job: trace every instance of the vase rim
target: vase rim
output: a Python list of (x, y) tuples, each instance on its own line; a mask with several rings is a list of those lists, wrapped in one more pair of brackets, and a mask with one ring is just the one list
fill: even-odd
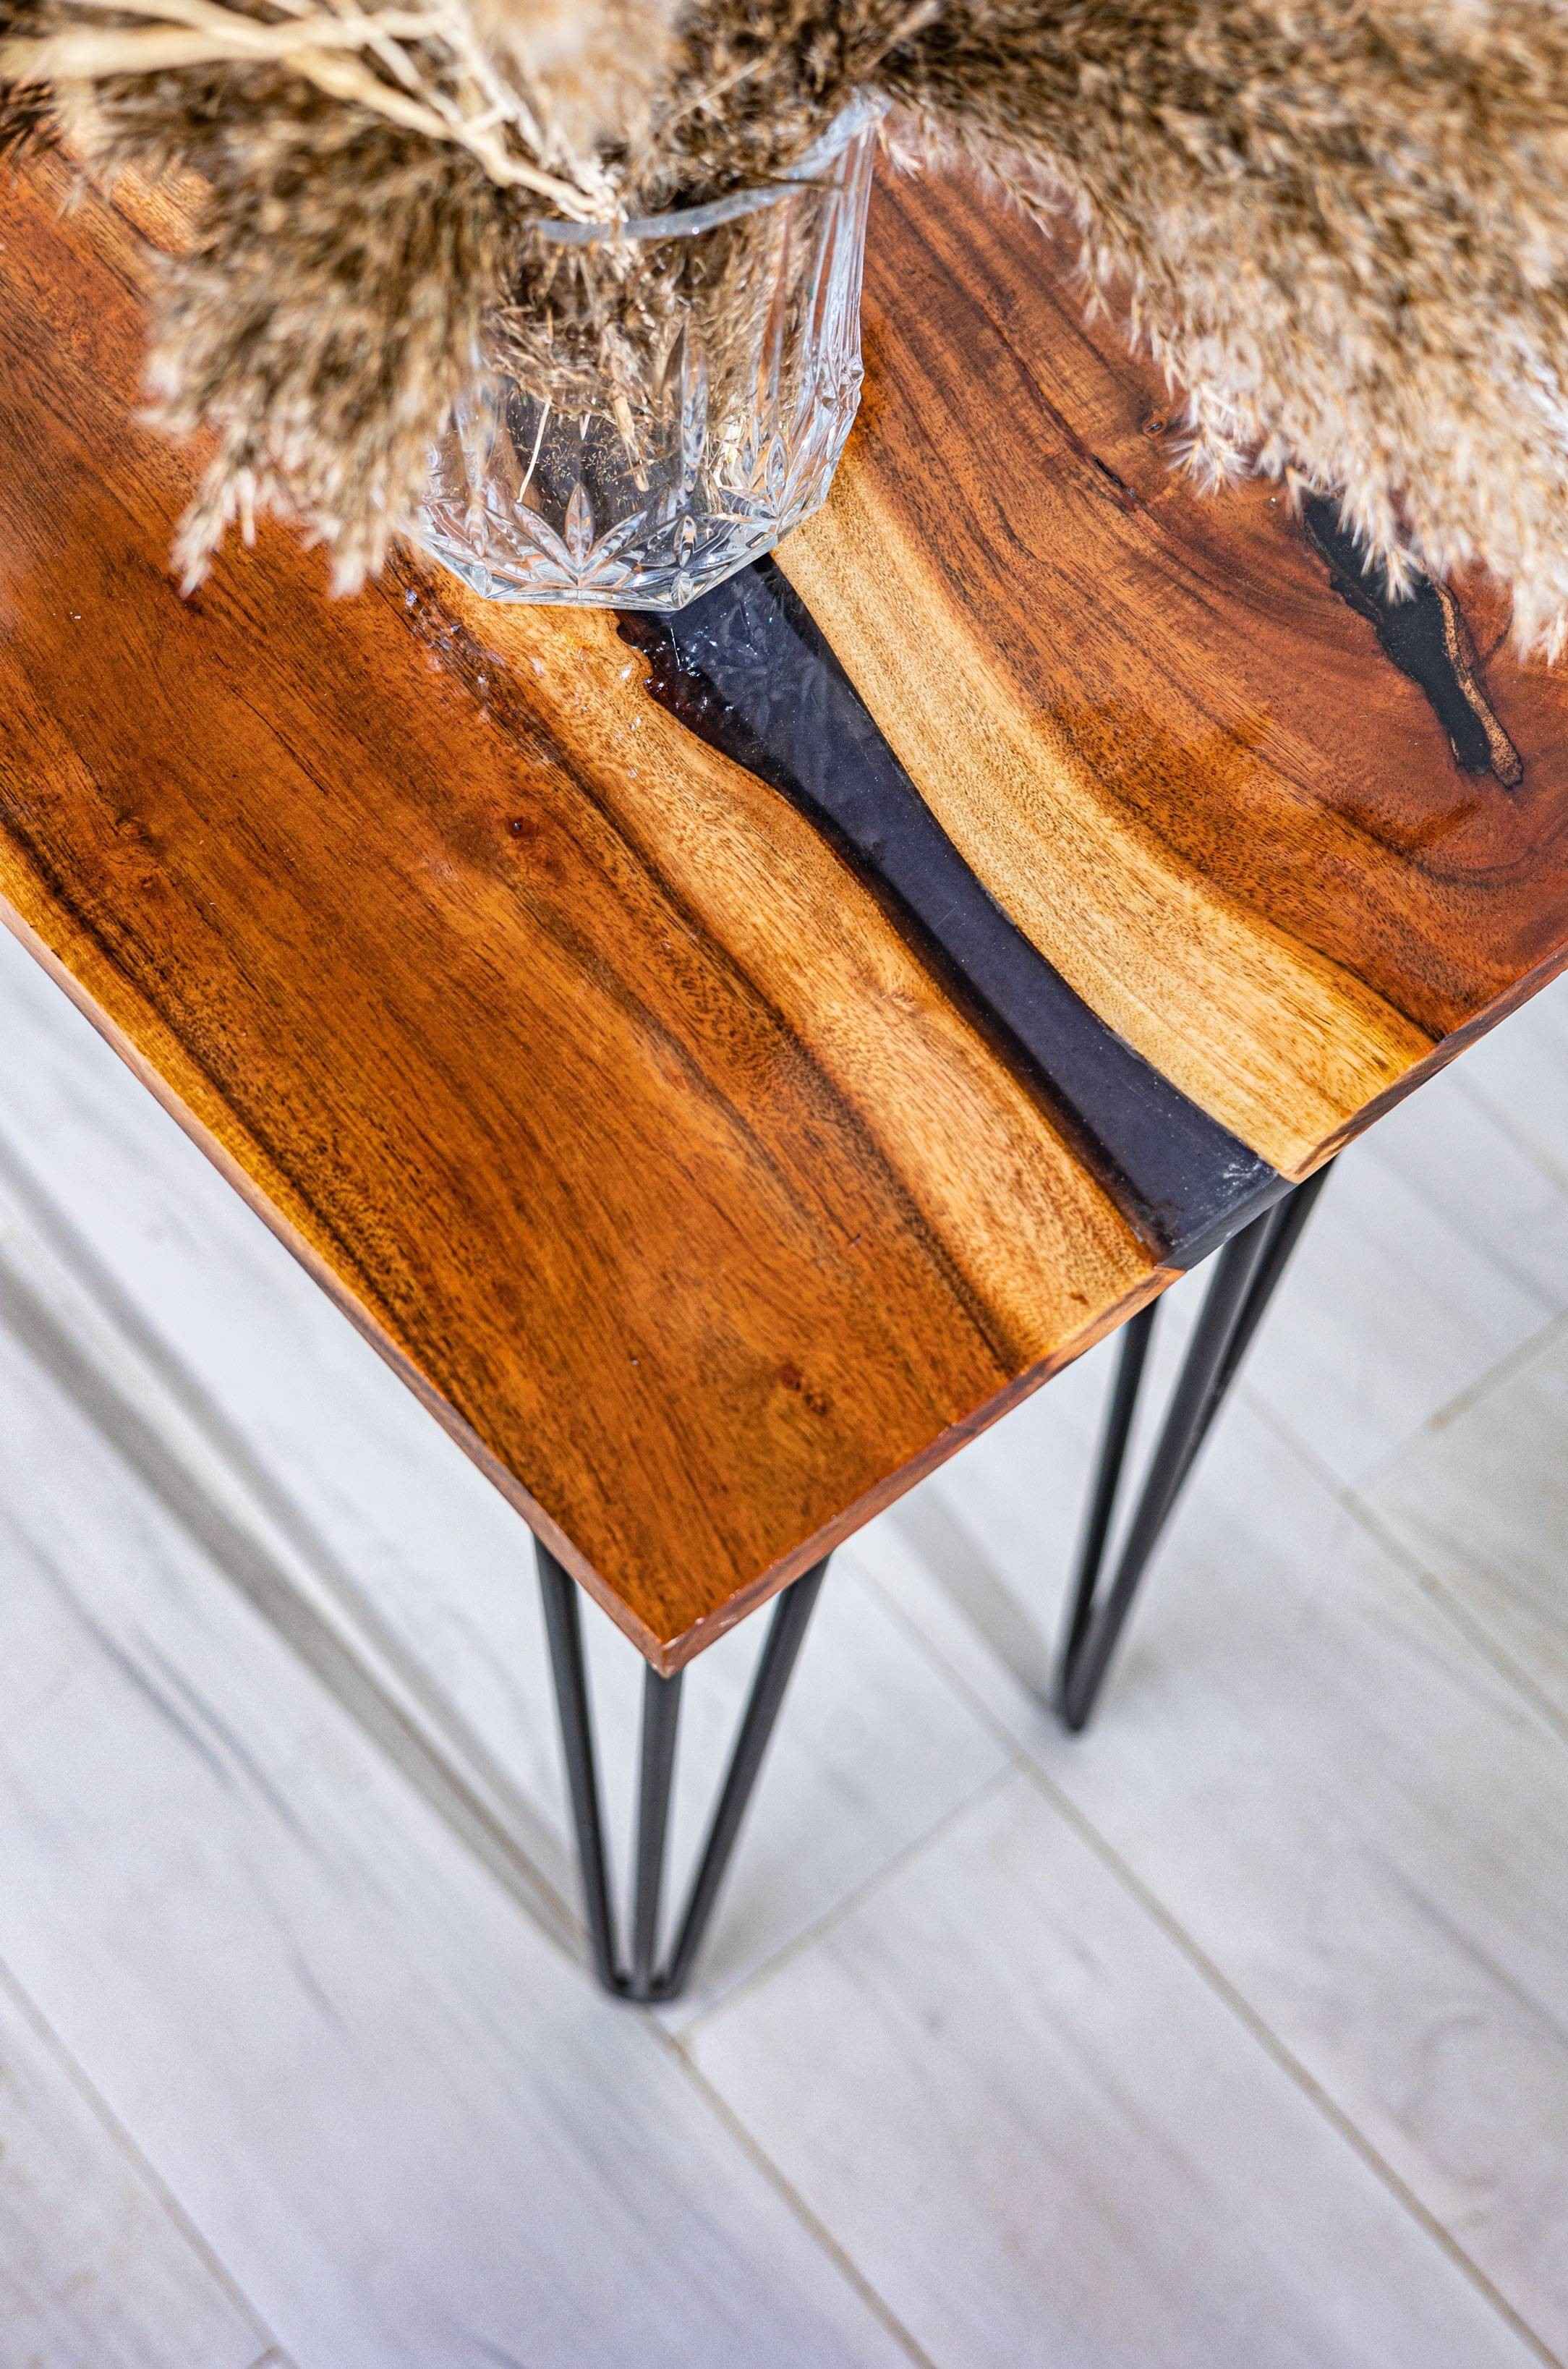
[(547, 218), (535, 224), (541, 235), (552, 244), (584, 246), (609, 243), (640, 243), (697, 235), (731, 220), (766, 210), (811, 182), (854, 139), (876, 126), (888, 110), (889, 100), (874, 91), (857, 91), (813, 143), (801, 155), (785, 175), (704, 204), (651, 216), (602, 223)]

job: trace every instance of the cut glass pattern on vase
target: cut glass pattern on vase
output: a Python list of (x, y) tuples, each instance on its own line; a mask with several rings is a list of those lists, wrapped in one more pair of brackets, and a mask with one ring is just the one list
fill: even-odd
[[(878, 108), (857, 100), (787, 181), (689, 212), (624, 226), (613, 235), (651, 252), (671, 239), (715, 241), (711, 299), (683, 309), (671, 344), (638, 391), (639, 429), (628, 439), (610, 404), (577, 415), (542, 399), (499, 369), (482, 374), (461, 401), (434, 456), (421, 532), (426, 548), (483, 596), (504, 600), (675, 611), (764, 554), (823, 503), (855, 413), (861, 386), (860, 315), (862, 265)], [(572, 245), (606, 235), (596, 228), (559, 223), (549, 235)]]

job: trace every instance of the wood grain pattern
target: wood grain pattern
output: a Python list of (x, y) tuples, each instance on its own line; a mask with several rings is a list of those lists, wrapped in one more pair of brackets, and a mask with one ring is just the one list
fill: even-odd
[(109, 218), (62, 223), (21, 191), (6, 200), (13, 282), (0, 388), (15, 464), (0, 502), (4, 550), (5, 896), (76, 988), (242, 1178), (651, 1654), (690, 1653), (839, 1529), (1157, 1283), (1148, 1251), (1031, 1094), (808, 825), (659, 712), (611, 619), (500, 614), (421, 582), (335, 607), (319, 597), (320, 564), (274, 535), (184, 605), (164, 572), (181, 470), (129, 417), (137, 253)]
[[(610, 2008), (406, 1787), (375, 1745), (220, 1580), (202, 1547), (11, 1338), (0, 1333), (0, 1637), (8, 1712), (0, 1728), (0, 1811), (7, 1879), (0, 1890), (0, 1958), (46, 2007), (52, 2029), (298, 2369), (498, 2369), (644, 2361), (653, 2369), (733, 2369), (736, 2362), (908, 2369), (908, 2352), (647, 2021)], [(171, 2308), (166, 2352), (124, 2363), (105, 2340), (83, 2369), (236, 2369), (258, 2357), (183, 2331)], [(69, 2352), (18, 2358), (0, 2327), (4, 2369), (77, 2369)]]
[[(1368, 1532), (1318, 1464), (1241, 1392), (1173, 1537), (1160, 1583), (1121, 1668), (1115, 1741), (1080, 1750), (944, 1600), (950, 1546), (939, 1521), (945, 1475), (910, 1509), (896, 1571), (879, 1529), (886, 1577), (948, 1667), (1004, 1722), (1108, 1859), (1161, 1912), (1299, 2077), (1533, 2338), (1528, 2358), (1556, 2364), (1568, 2348), (1568, 2051), (1563, 2042), (1568, 1945), (1565, 1722), (1541, 1715), (1539, 1697), (1562, 1687), (1564, 1631), (1506, 1634), (1477, 1569), (1433, 1553), (1448, 1515), (1501, 1505), (1524, 1572), (1551, 1557), (1568, 1491), (1540, 1486), (1547, 1437), (1561, 1470), (1562, 1427), (1518, 1431), (1502, 1456), (1508, 1383), (1498, 1378), (1479, 1398), (1497, 1402), (1490, 1470), (1469, 1461), (1463, 1436), (1433, 1498), (1425, 1572)], [(752, 2079), (805, 2096), (797, 2043), (774, 2039), (835, 2029), (844, 2062), (870, 2063), (864, 2025), (877, 2017), (872, 1964), (942, 1963), (902, 1932), (875, 1934), (872, 1955), (837, 1929), (761, 1986), (759, 2016), (742, 2000), (718, 2013)], [(1022, 1414), (1023, 1452), (1047, 1507), (1077, 1497), (1097, 1409), (1073, 1406), (1075, 1440), (1047, 1420), (1054, 1393)], [(951, 1876), (932, 1890), (1012, 1997), (1035, 1997), (997, 1924), (1001, 1885), (979, 1899)], [(969, 1554), (1002, 1590), (1024, 1565), (995, 1491), (967, 1491)], [(891, 2229), (908, 2203), (904, 2241), (915, 2276), (927, 2237), (912, 2197), (947, 2197), (924, 2149), (905, 2165), (910, 2187), (889, 2193), (890, 2156), (877, 2152), (881, 2208)], [(1364, 1304), (1352, 1362), (1402, 1366), (1405, 1344)], [(839, 1945), (860, 1999), (845, 2026), (814, 1988)], [(1431, 2341), (1368, 2340), (1365, 2358), (1421, 2369)], [(990, 1998), (963, 1969), (946, 1978), (981, 2030)], [(1456, 1218), (1471, 1206), (1464, 1179), (1441, 1188)], [(892, 2306), (911, 2318), (906, 2291), (882, 2281)], [(1235, 2359), (1266, 2358), (1266, 2346), (1238, 2345)], [(1457, 2332), (1435, 2356), (1465, 2358)], [(747, 2089), (718, 2083), (745, 2113)], [(856, 2098), (881, 2094), (864, 2068)], [(811, 2198), (836, 2226), (834, 2199)]]
[(1489, 602), (1471, 602), (1486, 715), (1514, 759), (1505, 780), (1456, 762), (1448, 721), (1342, 595), (1345, 578), (1263, 485), (1206, 502), (1173, 476), (1158, 438), (1167, 420), (1153, 378), (1126, 363), (1115, 324), (1084, 326), (1067, 275), (1016, 223), (947, 187), (898, 182), (881, 189), (868, 258), (868, 392), (853, 457), (828, 509), (780, 555), (902, 761), (976, 872), (1079, 992), (1187, 1093), (1280, 1170), (1299, 1176), (1464, 1030), (1554, 974), (1568, 949), (1568, 682), (1498, 653), (1503, 620)]
[[(575, 1877), (538, 1592), (518, 1585), (518, 1518), (242, 1204), (15, 945), (0, 933), (0, 1000), (9, 1052), (0, 1105), (0, 1331), (59, 1383), (183, 1529), (200, 1540), (212, 1583), (235, 1591), (397, 1766), (406, 1790), (437, 1813), (523, 1909), (577, 1951)], [(996, 1745), (848, 1561), (816, 1613), (803, 1684), (769, 1755), (771, 1814), (753, 1827), (686, 2015), (808, 1931), (998, 1773)], [(748, 1622), (708, 1653), (683, 1700), (671, 1864), (672, 1891), (700, 1842), (751, 1679), (757, 1642)], [(585, 1619), (607, 1802), (634, 1800), (642, 1666), (604, 1619)], [(72, 1489), (64, 1444), (48, 1483)]]
[[(783, 555), (865, 726), (842, 756), (907, 785), (961, 893), (917, 922), (876, 856), (780, 789), (788, 752), (726, 753), (658, 703), (658, 661), (601, 618), (495, 609), (418, 567), (352, 605), (323, 601), (321, 564), (269, 533), (183, 604), (163, 564), (188, 465), (136, 427), (132, 401), (145, 252), (125, 221), (94, 206), (61, 223), (49, 175), (6, 194), (0, 407), (13, 460), (0, 496), (0, 894), (27, 939), (655, 1663), (673, 1668), (1166, 1282), (1171, 1274), (1568, 956), (1564, 684), (1499, 662), (1493, 618), (1412, 672), (1336, 589), (1322, 554), (1258, 492), (1205, 508), (1173, 484), (1143, 431), (1148, 390), (1052, 293), (1036, 236), (952, 189), (885, 198), (873, 244), (871, 403), (832, 505)], [(1036, 961), (1018, 998), (965, 970), (982, 908)], [(1482, 771), (1454, 701), (1517, 760)], [(795, 688), (826, 710), (826, 659)]]
[(235, 2296), (124, 2141), (92, 2108), (32, 2012), (0, 1969), (0, 2356), (12, 2369), (255, 2369), (266, 2330)]
[(1041, 956), (962, 858), (889, 749), (796, 593), (774, 566), (764, 561), (673, 621), (625, 620), (623, 633), (655, 658), (649, 689), (703, 738), (747, 765), (808, 815), (896, 908), (958, 999), (972, 1006), (1023, 1061), (1033, 1083), (1057, 1111), (1075, 1149), (1154, 1247), (1180, 1265), (1196, 1260), (1281, 1190), (1277, 1174), (1187, 1099), (1106, 1024)]
[[(1177, 2353), (1228, 2366), (1297, 2342), (1292, 2368), (1456, 2369), (1472, 2325), (1443, 2254), (1478, 2260), (1560, 2356), (1568, 2325), (1533, 2308), (1564, 2270), (1562, 2043), (1568, 1956), (1559, 1945), (1520, 1997), (1517, 1894), (1562, 1922), (1550, 1837), (1568, 1833), (1568, 1764), (1425, 1618), (1404, 1630), (1396, 1605), (1415, 1583), (1345, 1537), (1323, 1483), (1236, 1410), (1172, 1546), (1178, 1560), (1135, 1631), (1116, 1716), (1086, 1751), (1019, 1700), (1015, 1732), (1059, 1780), (1133, 1805), (1127, 1824), (1084, 1823), (1103, 1869), (1139, 1846), (1131, 1933), (1087, 1860), (1020, 1832), (1017, 1852), (976, 1846), (971, 1814), (897, 1865), (910, 1758), (950, 1751), (951, 1739), (847, 1608), (876, 1573), (887, 1624), (1015, 1723), (966, 1620), (941, 1618), (956, 1578), (1015, 1585), (1017, 1621), (1045, 1621), (1101, 1404), (1106, 1344), (855, 1542), (823, 1603), (772, 1772), (706, 1974), (745, 1963), (811, 1875), (873, 1824), (888, 1880), (727, 2004), (704, 2064), (732, 2112), (774, 2116), (833, 2245), (878, 2284), (940, 2369), (1039, 2359), (1067, 2283), (1084, 2295), (1096, 2335), (1057, 2351), (1098, 2366), (1116, 2324), (1138, 2369)], [(49, 1718), (0, 1722), (6, 1831), (24, 1802), (50, 1817), (31, 1902), (13, 1850), (0, 1908), (39, 2000), (108, 2071), (169, 2177), (212, 2179), (213, 2130), (225, 2134), (214, 2240), (262, 2257), (302, 2369), (418, 2348), (429, 2297), (535, 2369), (622, 2360), (652, 2326), (681, 2369), (703, 2352), (767, 2369), (841, 2358), (775, 2303), (777, 2223), (740, 2194), (751, 2246), (725, 2273), (746, 2309), (709, 2333), (710, 2281), (673, 2296), (643, 2274), (644, 2245), (582, 2219), (604, 2205), (564, 2164), (603, 2163), (604, 2084), (637, 2085), (635, 2035), (576, 1977), (574, 1993), (611, 2054), (558, 2079), (567, 1996), (543, 1955), (433, 1874), (440, 1832), (406, 1783), (393, 1796), (315, 1688), (235, 1605), (206, 1545), (187, 1561), (97, 1402), (88, 1427), (23, 1368), (21, 1434), (0, 1423), (0, 1512), (31, 1506), (53, 1566), (81, 1586), (106, 1635), (162, 1690), (243, 1734), (264, 1780), (218, 1780), (40, 1581), (40, 1563), (8, 1556), (0, 1595), (28, 1636), (0, 1688)], [(217, 1400), (232, 1454), (269, 1505), (297, 1503), (300, 1585), (330, 1555), (498, 1749), (537, 1761), (543, 1800), (557, 1792), (533, 1591), (516, 1588), (514, 1517), (357, 1340), (17, 950), (0, 943), (0, 1124), (101, 1260), (108, 1304), (133, 1302)], [(1523, 1254), (1547, 1265), (1546, 1230), (1484, 1136), (1429, 1137), (1410, 1180), (1447, 1228), (1417, 1236), (1431, 1301), (1451, 1291), (1478, 1382), (1497, 1349), (1475, 1268)], [(1564, 999), (1565, 980), (1407, 1105), (1344, 1166), (1319, 1242), (1338, 1243), (1362, 1177), (1483, 1082), (1536, 1120), (1551, 1105), (1552, 1044), (1530, 1064), (1498, 1059)], [(672, 2159), (715, 2199), (727, 2176), (697, 2114), (667, 2131), (661, 2083), (633, 2103), (634, 2217), (664, 2242)], [(1345, 1296), (1342, 1366), (1378, 1392), (1425, 1380), (1402, 1270), (1395, 1298)], [(1336, 2146), (1270, 2089), (1267, 2048), (1301, 1998), (1334, 2051)], [(1445, 2231), (1413, 2243), (1407, 2206), (1368, 2193), (1358, 2146), (1387, 2115), (1420, 2129)], [(0, 1249), (76, 1340), (82, 1321), (0, 1170)], [(1167, 2230), (1188, 2196), (1155, 2132), (1221, 2197), (1195, 2240), (1152, 2255), (1126, 2233)], [(511, 2038), (498, 2186), (490, 2080), (469, 2082), (476, 2021), (497, 2010)], [(1172, 1940), (1245, 1989), (1250, 2013), (1219, 2021), (1173, 1977)], [(742, 1631), (701, 1658), (681, 1719), (705, 1724), (715, 1689), (756, 1647)], [(640, 1672), (607, 1636), (602, 1733), (632, 1732)], [(314, 1975), (347, 2020), (387, 2035), (389, 1968), (397, 1973), (393, 2051), (369, 2061), (308, 1996)], [(317, 2148), (299, 2145), (300, 2114), (360, 2176), (321, 2213)], [(1282, 1347), (1320, 1312), (1324, 1281), (1292, 1273), (1277, 1325)], [(1513, 1539), (1516, 1569), (1553, 1569), (1552, 1492), (1535, 1489), (1541, 1526)], [(127, 1962), (123, 1905), (128, 1858), (156, 1967)], [(551, 2325), (507, 2309), (550, 2248)], [(1050, 2014), (1085, 1945), (1112, 1970)], [(126, 1395), (162, 1432), (168, 1396), (125, 1368)], [(1544, 1419), (1509, 1466), (1526, 1487), (1554, 1436)], [(359, 1883), (394, 1867), (397, 1931)], [(544, 2077), (551, 2138), (516, 2139)], [(1345, 1814), (1368, 1840), (1345, 1903)], [(312, 1889), (301, 1833), (326, 1839), (332, 1864)], [(393, 2196), (406, 2244), (372, 2246)], [(508, 2183), (538, 2209), (486, 2215)], [(862, 2100), (882, 2140), (868, 2189)], [(459, 2345), (441, 2320), (420, 2366)], [(1192, 2065), (1205, 2097), (1188, 2112), (1180, 2067)], [(452, 1981), (429, 1983), (431, 1933)]]
[[(1251, 2369), (1410, 2369), (1439, 2358), (1448, 2369), (1525, 2369), (1543, 2357), (1495, 2313), (1261, 2046), (1240, 2049), (1237, 2020), (1055, 1802), (1020, 1775), (969, 1809), (806, 1949), (697, 2027), (694, 2059), (824, 2223), (838, 2231), (930, 2362), (996, 2369), (1087, 2362), (1111, 2369), (1197, 2369), (1245, 2361)], [(1145, 1779), (1146, 1796), (1158, 1803), (1168, 1770)]]

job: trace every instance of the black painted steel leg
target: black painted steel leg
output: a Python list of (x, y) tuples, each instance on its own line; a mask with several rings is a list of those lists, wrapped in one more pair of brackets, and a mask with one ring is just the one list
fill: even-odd
[(650, 1667), (645, 1673), (645, 1684), (635, 1868), (630, 1990), (635, 1997), (647, 1998), (654, 1986), (671, 1791), (674, 1780), (681, 1675), (663, 1678)]
[(606, 1989), (619, 1990), (608, 1866), (577, 1585), (536, 1540), (538, 1565), (556, 1699), (568, 1795), (582, 1879), (585, 1918), (595, 1972)]
[(582, 1881), (585, 1915), (594, 1971), (604, 1987), (618, 1997), (644, 2004), (673, 1998), (684, 1988), (711, 1920), (828, 1565), (827, 1558), (786, 1589), (777, 1601), (697, 1869), (667, 1957), (660, 1963), (658, 1941), (670, 1802), (675, 1773), (681, 1676), (664, 1678), (649, 1668), (645, 1680), (629, 1966), (619, 1957), (576, 1583), (538, 1540), (535, 1544), (560, 1721), (563, 1755)]
[(659, 1996), (673, 1997), (683, 1988), (711, 1918), (828, 1566), (826, 1558), (781, 1596), (773, 1614), (727, 1769)]
[(1085, 1528), (1084, 1540), (1069, 1608), (1058, 1675), (1058, 1710), (1069, 1730), (1081, 1731), (1090, 1717), (1138, 1591), (1192, 1468), (1257, 1330), (1328, 1173), (1324, 1167), (1242, 1231), (1219, 1253), (1203, 1309), (1108, 1585), (1102, 1582), (1127, 1449), (1156, 1318), (1155, 1306), (1144, 1310), (1127, 1326)]
[(1107, 1547), (1144, 1371), (1159, 1312), (1157, 1299), (1128, 1322), (1122, 1333), (1117, 1368), (1074, 1582), (1062, 1652), (1063, 1673), (1077, 1664), (1095, 1608), (1095, 1590)]

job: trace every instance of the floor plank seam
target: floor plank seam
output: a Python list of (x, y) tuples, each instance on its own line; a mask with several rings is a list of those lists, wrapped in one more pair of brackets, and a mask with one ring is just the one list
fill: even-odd
[(1502, 1677), (1564, 1745), (1568, 1745), (1568, 1714), (1537, 1686), (1528, 1670), (1504, 1649), (1486, 1629), (1478, 1624), (1448, 1585), (1420, 1560), (1414, 1551), (1368, 1505), (1348, 1492), (1342, 1502), (1383, 1552), (1404, 1571), (1454, 1629), (1498, 1677)]
[[(267, 1544), (274, 1538), (293, 1556), (348, 1625), (346, 1641), (358, 1665), (377, 1683), (374, 1657), (378, 1655), (443, 1745), (450, 1767), (470, 1786), (475, 1780), (503, 1825), (510, 1822), (518, 1854), (549, 1888), (527, 1839), (537, 1816), (437, 1685), (433, 1684), (279, 1479), (268, 1471), (176, 1349), (150, 1325), (119, 1287), (119, 1282), (9, 1145), (0, 1139), (0, 1184), (17, 1198), (24, 1215), (93, 1307), (136, 1368), (145, 1368), (214, 1459)], [(278, 1558), (284, 1581), (300, 1596), (283, 1558)], [(346, 1712), (368, 1734), (352, 1703), (342, 1701)], [(165, 1439), (171, 1457), (184, 1463), (176, 1442)], [(528, 1552), (526, 1532), (519, 1539), (520, 1565)], [(81, 1408), (100, 1431), (93, 1408)], [(200, 1488), (200, 1476), (190, 1472), (191, 1486)]]
[(1467, 1074), (1460, 1074), (1459, 1088), (1473, 1104), (1478, 1107), (1519, 1152), (1550, 1184), (1568, 1194), (1568, 1163), (1560, 1165), (1544, 1151), (1541, 1146), (1518, 1128), (1506, 1104), (1496, 1102)]
[[(1483, 1664), (1501, 1678), (1562, 1743), (1568, 1744), (1568, 1716), (1536, 1683), (1528, 1669), (1505, 1651), (1487, 1629), (1475, 1620), (1454, 1592), (1378, 1514), (1367, 1495), (1414, 1445), (1437, 1425), (1435, 1417), (1363, 1482), (1346, 1484), (1268, 1402), (1249, 1392), (1243, 1383), (1241, 1390), (1252, 1413), (1308, 1464), (1338, 1507), (1421, 1591)], [(1501, 1360), (1485, 1383), (1505, 1379), (1518, 1359), (1541, 1348), (1542, 1333)], [(1466, 1403), (1476, 1403), (1487, 1394), (1485, 1386), (1465, 1392)], [(1568, 1332), (1567, 1312), (1544, 1328), (1549, 1333), (1560, 1326)]]
[(1566, 2369), (1562, 2356), (1552, 2352), (1432, 2210), (1428, 2208), (1368, 2136), (1270, 2026), (1155, 1893), (1036, 1762), (1027, 1762), (1025, 1774), (1150, 1917), (1257, 2044), (1534, 2354), (1544, 2369)]
[(1010, 1754), (1008, 1761), (962, 1800), (950, 1805), (922, 1834), (911, 1839), (876, 1871), (833, 1903), (814, 1923), (795, 1935), (769, 1958), (749, 1969), (745, 1975), (691, 2014), (670, 2019), (665, 2025), (671, 2038), (682, 2045), (711, 2017), (738, 2002), (765, 1979), (781, 1972), (807, 1948), (827, 1938), (841, 1920), (945, 1836), (949, 1829), (1012, 1780), (1025, 1765), (1024, 1756), (1014, 1742), (995, 1730)]
[(1346, 2113), (1256, 2011), (1174, 1915), (1100, 1831), (1053, 1782), (1036, 1760), (1012, 1737), (1004, 1724), (877, 1581), (870, 1581), (922, 1648), (959, 1688), (977, 1713), (1018, 1751), (1023, 1772), (1044, 1795), (1261, 2047), (1528, 2348), (1544, 2369), (1568, 2369), (1562, 2357), (1552, 2352)]
[[(1495, 1638), (1469, 1614), (1457, 1596), (1379, 1516), (1366, 1495), (1431, 1426), (1424, 1426), (1368, 1479), (1355, 1484), (1345, 1483), (1270, 1404), (1242, 1387), (1249, 1407), (1274, 1435), (1305, 1460), (1342, 1512), (1412, 1580), (1478, 1656), (1542, 1719), (1559, 1740), (1568, 1744), (1568, 1716), (1538, 1687), (1528, 1670), (1500, 1646)], [(1519, 1352), (1499, 1362), (1495, 1375), (1502, 1377)], [(1568, 1315), (1551, 1322), (1568, 1328)], [(1539, 1334), (1526, 1348), (1539, 1348)]]
[(830, 2228), (811, 2208), (718, 2089), (688, 2055), (678, 2034), (662, 2031), (660, 2034), (699, 2100), (750, 2160), (821, 2253), (832, 2262), (917, 2369), (944, 2369), (917, 2341)]
[(178, 2197), (126, 2128), (8, 1964), (0, 1958), (0, 1989), (57, 2065), (63, 2076), (166, 2214), (223, 2294), (250, 2324), (258, 2340), (269, 2347), (254, 2368), (290, 2369), (272, 2339), (266, 2321)]
[(378, 1679), (349, 1641), (302, 1595), (269, 1546), (220, 1503), (109, 1377), (96, 1369), (29, 1284), (0, 1256), (0, 1300), (25, 1351), (56, 1382), (130, 1473), (155, 1497), (220, 1578), (292, 1654), (368, 1739), (414, 1796), (456, 1837), (541, 1932), (569, 1956), (577, 1953), (579, 1933), (565, 1899), (456, 1766), (435, 1745)]
[(1568, 1333), (1568, 1309), (1547, 1319), (1540, 1327), (1437, 1409), (1381, 1461), (1351, 1484), (1358, 1490), (1374, 1488), (1416, 1443), (1437, 1434), (1463, 1416), (1551, 1345), (1554, 1339)]

